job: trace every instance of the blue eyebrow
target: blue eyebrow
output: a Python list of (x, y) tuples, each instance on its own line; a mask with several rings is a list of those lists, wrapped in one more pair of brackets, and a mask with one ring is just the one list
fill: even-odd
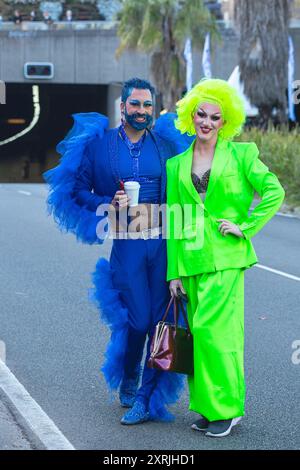
[[(130, 102), (130, 104), (136, 105), (140, 105), (141, 103), (140, 101), (135, 99), (132, 99), (128, 102)], [(145, 105), (151, 105), (152, 107), (152, 101), (148, 100), (147, 100), (142, 104)]]

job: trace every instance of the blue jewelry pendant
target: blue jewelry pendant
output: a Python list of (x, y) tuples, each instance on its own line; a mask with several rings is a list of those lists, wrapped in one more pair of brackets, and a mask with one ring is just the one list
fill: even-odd
[(142, 151), (138, 148), (132, 148), (128, 151), (130, 151), (130, 155), (134, 158), (136, 158), (140, 156), (141, 152)]

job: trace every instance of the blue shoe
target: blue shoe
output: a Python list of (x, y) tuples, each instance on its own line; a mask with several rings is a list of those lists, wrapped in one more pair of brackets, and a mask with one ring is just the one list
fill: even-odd
[(122, 383), (121, 384), (119, 392), (119, 396), (120, 402), (122, 407), (129, 408), (133, 407), (135, 400), (138, 387), (139, 379), (139, 375), (134, 379), (123, 379)]
[(149, 420), (149, 413), (146, 408), (146, 407), (143, 402), (137, 401), (136, 401), (131, 409), (125, 413), (125, 414), (121, 420), (121, 424), (126, 425), (132, 425), (139, 424), (145, 422)]

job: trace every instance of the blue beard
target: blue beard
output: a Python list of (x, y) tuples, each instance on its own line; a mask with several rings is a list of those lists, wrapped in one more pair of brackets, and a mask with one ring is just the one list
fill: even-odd
[[(146, 115), (141, 115), (138, 113), (128, 114), (126, 110), (125, 111), (125, 117), (126, 121), (130, 126), (136, 130), (140, 131), (151, 127), (153, 121), (153, 117), (151, 115), (145, 114)], [(145, 117), (145, 121), (143, 122), (137, 122), (135, 119), (138, 117)]]

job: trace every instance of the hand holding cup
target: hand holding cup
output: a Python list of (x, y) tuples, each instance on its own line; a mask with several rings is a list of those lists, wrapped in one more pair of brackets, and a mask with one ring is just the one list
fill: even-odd
[(124, 190), (118, 190), (115, 194), (111, 202), (112, 205), (118, 210), (118, 209), (122, 209), (128, 207), (130, 202), (130, 197), (126, 194)]

